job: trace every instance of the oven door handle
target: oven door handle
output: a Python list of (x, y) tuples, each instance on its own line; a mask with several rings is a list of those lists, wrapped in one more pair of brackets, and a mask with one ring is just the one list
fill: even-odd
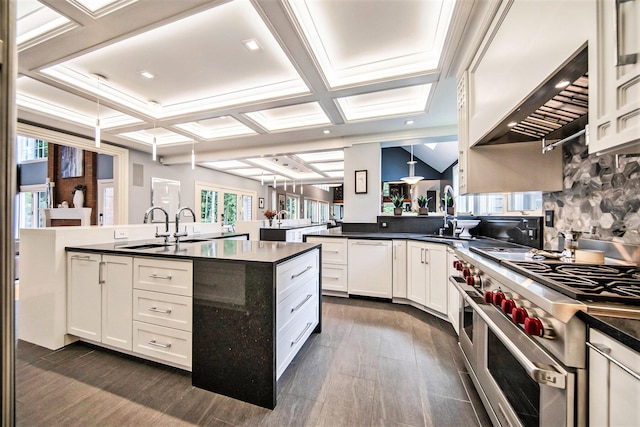
[[(554, 366), (533, 362), (518, 348), (504, 331), (497, 326), (486, 311), (487, 307), (483, 307), (475, 302), (470, 296), (465, 293), (464, 298), (473, 309), (487, 325), (509, 351), (518, 361), (532, 379), (540, 384), (565, 390), (567, 381), (567, 373), (559, 370)], [(528, 340), (530, 337), (525, 336)], [(493, 309), (491, 306), (487, 308)], [(532, 342), (531, 345), (536, 345)]]

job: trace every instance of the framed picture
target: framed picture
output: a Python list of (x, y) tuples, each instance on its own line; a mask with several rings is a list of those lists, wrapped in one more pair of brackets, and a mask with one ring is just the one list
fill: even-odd
[(259, 200), (259, 209), (264, 209), (264, 198), (260, 197)]
[(286, 196), (283, 194), (279, 194), (278, 197), (278, 211), (281, 211), (286, 209)]
[(60, 158), (61, 178), (66, 178), (79, 177), (83, 176), (83, 150), (79, 148), (66, 146), (60, 146)]
[(357, 170), (359, 171), (355, 171), (355, 193), (358, 194), (363, 194), (367, 193), (367, 170)]

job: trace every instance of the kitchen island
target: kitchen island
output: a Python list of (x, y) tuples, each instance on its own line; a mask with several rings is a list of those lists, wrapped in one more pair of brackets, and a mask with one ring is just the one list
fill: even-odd
[[(68, 277), (68, 332), (87, 341), (141, 357), (192, 371), (192, 385), (268, 408), (275, 408), (277, 380), (312, 333), (321, 331), (321, 266), (320, 244), (227, 240), (213, 240), (165, 246), (161, 244), (118, 244), (112, 243), (67, 247)], [(116, 313), (109, 319), (110, 310), (105, 304), (116, 305)], [(114, 301), (116, 294), (124, 301), (131, 294), (131, 302)], [(93, 293), (87, 292), (87, 288), (96, 288)], [(123, 320), (131, 312), (130, 320)]]

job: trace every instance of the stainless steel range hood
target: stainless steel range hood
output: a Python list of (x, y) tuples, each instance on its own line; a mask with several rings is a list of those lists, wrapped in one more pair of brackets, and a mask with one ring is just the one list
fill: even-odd
[[(537, 140), (558, 140), (570, 136), (583, 129), (588, 122), (588, 48), (584, 48), (541, 86), (537, 91), (515, 108), (513, 112), (484, 137), (476, 145), (484, 145), (526, 142)], [(555, 87), (561, 80), (570, 83), (565, 87)]]

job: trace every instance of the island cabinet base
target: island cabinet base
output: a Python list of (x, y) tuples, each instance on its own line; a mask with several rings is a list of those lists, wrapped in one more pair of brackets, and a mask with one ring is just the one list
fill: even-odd
[[(307, 330), (302, 342), (313, 332), (321, 332), (319, 249), (315, 249), (280, 264), (215, 260), (194, 259), (192, 384), (198, 387), (270, 409), (276, 406), (277, 385), (278, 322), (276, 318), (279, 306), (278, 283), (282, 265), (297, 266), (287, 276), (294, 280), (291, 289), (300, 288), (300, 301), (288, 301), (295, 310), (300, 305)], [(303, 271), (298, 276), (297, 270)]]

